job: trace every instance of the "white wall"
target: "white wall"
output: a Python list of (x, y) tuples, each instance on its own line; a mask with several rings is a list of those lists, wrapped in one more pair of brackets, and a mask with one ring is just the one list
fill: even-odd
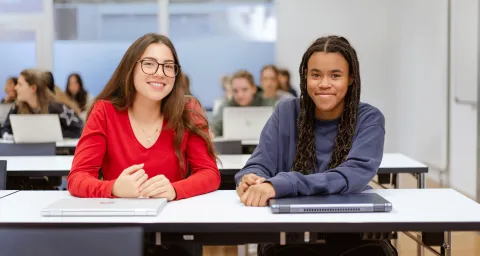
[[(294, 71), (293, 81), (298, 84), (298, 68), (303, 52), (315, 38), (333, 33), (346, 36), (357, 50), (360, 61), (362, 80), (362, 100), (369, 102), (381, 109), (386, 117), (387, 127), (386, 152), (400, 152), (428, 164), (432, 173), (431, 178), (438, 178), (436, 171), (449, 167), (450, 175), (449, 185), (474, 199), (476, 195), (477, 113), (472, 107), (456, 104), (453, 100), (453, 93), (448, 94), (448, 0), (363, 0), (359, 1), (337, 0), (295, 0), (277, 0), (277, 40), (276, 59), (278, 64)], [(456, 84), (477, 84), (478, 20), (478, 0), (452, 0), (451, 61), (451, 92)], [(448, 122), (448, 102), (451, 103), (450, 122)], [(450, 152), (446, 149), (450, 141)]]
[(478, 12), (479, 8), (477, 0), (452, 0), (452, 28), (451, 32), (452, 40), (451, 63), (451, 118), (450, 127), (451, 131), (450, 146), (450, 186), (472, 198), (476, 198), (477, 180), (476, 166), (477, 144), (477, 110), (467, 105), (456, 104), (454, 100), (455, 92), (455, 86), (460, 85), (472, 85), (472, 87), (477, 88), (478, 54)]
[(395, 135), (396, 131), (395, 106), (395, 92), (392, 88), (391, 83), (390, 69), (388, 64), (394, 51), (389, 37), (394, 36), (389, 18), (391, 14), (390, 1), (380, 0), (364, 0), (360, 1), (340, 0), (298, 0), (294, 1), (288, 0), (276, 0), (277, 25), (276, 64), (289, 69), (292, 74), (292, 83), (299, 89), (299, 67), (303, 53), (316, 38), (331, 34), (344, 35), (355, 48), (360, 61), (362, 88), (362, 100), (374, 105), (382, 111), (387, 121), (387, 137), (385, 146), (387, 151), (393, 151), (396, 147)]

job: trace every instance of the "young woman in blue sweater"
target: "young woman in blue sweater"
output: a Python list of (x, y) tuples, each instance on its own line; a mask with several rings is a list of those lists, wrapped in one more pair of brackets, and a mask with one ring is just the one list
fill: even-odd
[[(301, 97), (281, 101), (278, 105), (262, 131), (259, 144), (245, 166), (235, 177), (239, 198), (247, 206), (265, 206), (270, 198), (274, 198), (323, 194), (343, 194), (360, 192), (368, 188), (368, 184), (376, 174), (383, 156), (385, 129), (384, 115), (376, 108), (368, 104), (360, 102), (360, 94), (361, 84), (358, 59), (355, 50), (345, 38), (336, 36), (318, 38), (305, 52), (299, 69), (301, 81)], [(302, 255), (398, 255), (389, 240), (373, 241), (360, 240), (359, 235), (334, 235), (324, 244), (299, 246), (259, 245), (259, 255), (288, 255), (298, 252)]]

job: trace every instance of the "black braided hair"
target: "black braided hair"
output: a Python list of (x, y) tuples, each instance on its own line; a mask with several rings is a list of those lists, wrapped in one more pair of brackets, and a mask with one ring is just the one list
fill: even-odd
[(352, 139), (354, 135), (357, 117), (357, 113), (360, 100), (360, 94), (361, 84), (359, 68), (359, 63), (356, 52), (350, 44), (347, 39), (337, 36), (330, 36), (317, 39), (307, 50), (304, 54), (300, 66), (299, 70), (301, 82), (300, 113), (297, 120), (298, 134), (298, 139), (296, 147), (296, 152), (293, 164), (292, 171), (297, 171), (306, 174), (310, 174), (314, 172), (316, 164), (316, 157), (314, 133), (315, 115), (315, 105), (307, 91), (307, 74), (308, 62), (313, 53), (317, 52), (338, 53), (344, 57), (349, 65), (350, 76), (353, 77), (353, 84), (349, 86), (344, 101), (345, 106), (340, 118), (338, 126), (338, 132), (335, 139), (333, 152), (328, 167), (329, 169), (334, 168), (344, 162), (352, 146)]

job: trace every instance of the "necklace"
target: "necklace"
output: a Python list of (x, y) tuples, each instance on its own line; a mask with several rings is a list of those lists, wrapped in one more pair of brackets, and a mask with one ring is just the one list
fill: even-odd
[[(145, 131), (138, 123), (135, 119), (131, 113), (132, 118), (134, 121), (140, 128), (147, 138), (148, 144), (151, 144), (151, 140), (154, 135), (159, 131), (159, 130), (158, 126), (157, 128), (153, 134), (149, 136)], [(161, 120), (163, 119), (163, 115), (160, 119)]]

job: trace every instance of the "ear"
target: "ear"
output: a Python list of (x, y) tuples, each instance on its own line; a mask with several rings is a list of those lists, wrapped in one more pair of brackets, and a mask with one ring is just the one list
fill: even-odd
[(31, 85), (31, 88), (33, 92), (36, 92), (37, 90), (37, 86), (38, 85), (35, 84)]
[(253, 87), (253, 92), (256, 93), (257, 93), (258, 87), (254, 85), (252, 85)]
[(350, 76), (349, 79), (349, 86), (353, 84), (354, 80), (353, 76)]

